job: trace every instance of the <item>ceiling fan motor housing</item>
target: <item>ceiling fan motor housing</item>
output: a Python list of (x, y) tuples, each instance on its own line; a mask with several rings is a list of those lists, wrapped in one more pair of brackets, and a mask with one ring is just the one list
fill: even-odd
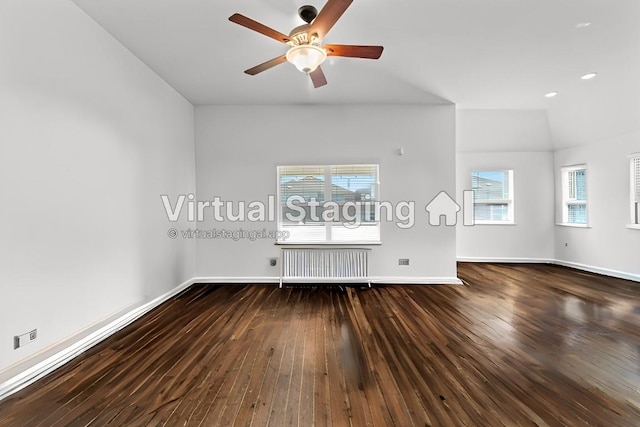
[(308, 24), (309, 24), (316, 18), (317, 14), (317, 10), (314, 6), (308, 5), (303, 5), (305, 6), (301, 6), (298, 10), (298, 14), (301, 18), (304, 21)]

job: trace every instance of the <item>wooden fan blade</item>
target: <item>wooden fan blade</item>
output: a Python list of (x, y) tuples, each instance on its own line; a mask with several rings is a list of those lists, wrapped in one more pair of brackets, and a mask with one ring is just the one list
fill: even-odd
[(317, 33), (321, 39), (324, 39), (326, 35), (354, 0), (328, 0), (324, 7), (320, 11), (315, 19), (311, 24), (309, 34)]
[(229, 17), (230, 21), (267, 36), (276, 40), (283, 43), (290, 41), (289, 37), (271, 28), (252, 19), (240, 14), (236, 13)]
[(359, 58), (372, 59), (379, 59), (383, 51), (383, 46), (369, 46), (347, 45), (328, 44), (323, 46), (328, 56), (335, 56)]
[(309, 73), (309, 75), (315, 88), (318, 88), (327, 84), (327, 81), (325, 76), (320, 66), (318, 66), (313, 72)]
[(261, 64), (251, 68), (244, 71), (247, 74), (251, 75), (255, 75), (259, 73), (267, 70), (286, 61), (286, 55), (282, 55), (265, 62)]

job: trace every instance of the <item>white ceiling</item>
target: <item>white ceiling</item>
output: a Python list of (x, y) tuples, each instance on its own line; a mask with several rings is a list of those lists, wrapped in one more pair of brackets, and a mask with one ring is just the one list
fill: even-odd
[[(355, 0), (325, 39), (326, 43), (383, 45), (385, 49), (379, 61), (332, 57), (322, 66), (329, 85), (313, 90), (307, 77), (286, 63), (255, 76), (247, 76), (242, 71), (284, 53), (287, 46), (228, 21), (228, 16), (238, 12), (284, 33), (302, 23), (296, 13), (299, 6), (310, 3), (321, 10), (325, 0), (72, 0), (152, 69), (194, 104), (397, 103), (436, 103), (449, 101), (464, 109), (547, 109), (554, 138), (559, 148), (636, 130), (640, 119), (640, 0)], [(599, 73), (595, 80), (583, 81), (579, 76), (594, 71)], [(547, 99), (543, 94), (558, 90), (558, 97)], [(584, 28), (575, 28), (582, 22), (592, 23)]]

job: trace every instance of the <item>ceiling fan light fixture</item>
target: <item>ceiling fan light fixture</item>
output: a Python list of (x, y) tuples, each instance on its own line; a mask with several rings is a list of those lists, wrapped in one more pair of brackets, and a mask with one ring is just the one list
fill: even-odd
[(287, 61), (294, 65), (301, 72), (308, 74), (316, 70), (319, 65), (326, 60), (327, 54), (325, 50), (318, 46), (310, 44), (306, 44), (302, 45), (297, 45), (292, 47), (287, 51), (286, 56)]

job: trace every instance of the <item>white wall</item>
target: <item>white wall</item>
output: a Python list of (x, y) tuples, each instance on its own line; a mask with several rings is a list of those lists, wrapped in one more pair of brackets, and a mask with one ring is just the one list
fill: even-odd
[(514, 169), (514, 225), (484, 225), (464, 226), (459, 222), (457, 228), (457, 255), (459, 259), (514, 260), (554, 259), (554, 199), (553, 158), (549, 128), (544, 111), (461, 110), (457, 111), (457, 155), (456, 164), (457, 199), (462, 200), (463, 190), (471, 190), (471, 171)]
[[(192, 106), (72, 3), (66, 0), (2, 0), (0, 8), (0, 180), (2, 237), (0, 243), (0, 383), (12, 369), (4, 369), (60, 343), (114, 314), (160, 295), (194, 275), (195, 243), (188, 241), (172, 241), (166, 237), (168, 225), (160, 200), (160, 194), (195, 190)], [(14, 351), (13, 336), (38, 328), (38, 340)]]
[(456, 152), (518, 152), (553, 151), (552, 141), (546, 112), (542, 110), (457, 110), (456, 134), (457, 132)]
[[(453, 106), (343, 105), (320, 106), (302, 105), (298, 106), (209, 106), (196, 108), (196, 164), (199, 200), (211, 200), (215, 195), (226, 201), (266, 201), (268, 195), (276, 193), (276, 166), (291, 164), (329, 164), (380, 163), (381, 198), (392, 202), (415, 201), (417, 221), (412, 230), (401, 230), (392, 223), (382, 223), (382, 246), (372, 248), (371, 276), (388, 277), (455, 277), (455, 227), (429, 227), (425, 205), (442, 189), (452, 194), (455, 190), (455, 112)], [(266, 278), (278, 276), (278, 268), (269, 266), (269, 258), (278, 256), (279, 250), (272, 240), (255, 241), (209, 240), (200, 239), (197, 243), (197, 276)], [(208, 229), (275, 229), (276, 224), (215, 222), (207, 215), (207, 221), (197, 227)], [(410, 266), (398, 266), (398, 258), (410, 258)], [(397, 156), (398, 147), (404, 147), (404, 156)]]
[(561, 213), (562, 197), (560, 167), (583, 163), (587, 164), (588, 228), (556, 226), (555, 239), (555, 248), (556, 258), (561, 261), (580, 264), (597, 269), (628, 273), (640, 278), (640, 230), (626, 228), (630, 221), (630, 209), (629, 154), (640, 151), (640, 132), (635, 131), (621, 136), (606, 139), (593, 144), (562, 150), (555, 152), (556, 222), (560, 223), (562, 219)]

